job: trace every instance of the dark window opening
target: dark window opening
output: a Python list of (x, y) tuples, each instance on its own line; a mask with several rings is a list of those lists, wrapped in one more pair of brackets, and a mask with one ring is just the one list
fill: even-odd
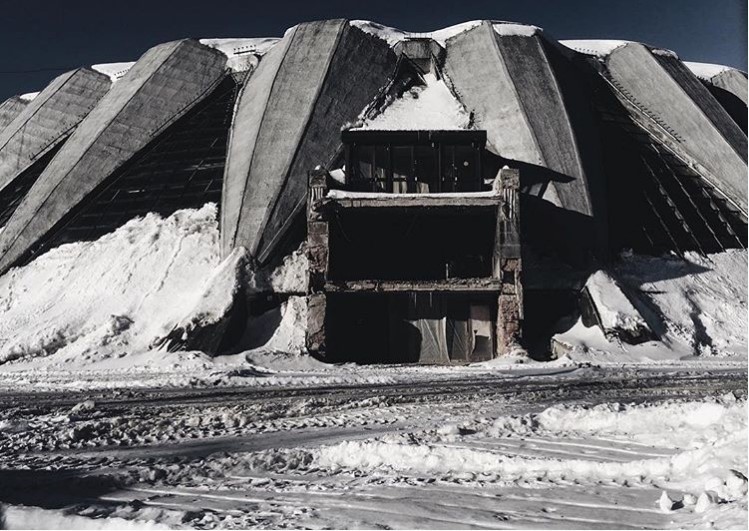
[(347, 154), (347, 188), (356, 191), (406, 193), (474, 192), (484, 189), (482, 167), (482, 157), (486, 140), (485, 131), (345, 131), (342, 136)]
[(15, 179), (8, 184), (0, 193), (0, 227), (4, 226), (10, 218), (33, 185), (55, 155), (66, 141), (60, 141), (57, 145), (41, 157)]
[(484, 278), (492, 276), (492, 260), (496, 229), (494, 209), (464, 209), (429, 215), (406, 210), (385, 212), (375, 209), (354, 209), (336, 212), (330, 222), (330, 251), (329, 278), (333, 280), (360, 280), (369, 279), (392, 280), (440, 280), (454, 278)]

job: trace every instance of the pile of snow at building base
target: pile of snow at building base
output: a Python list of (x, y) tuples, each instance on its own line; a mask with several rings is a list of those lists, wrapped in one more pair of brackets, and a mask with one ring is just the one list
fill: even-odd
[[(174, 328), (209, 324), (222, 317), (231, 304), (237, 285), (237, 273), (242, 261), (242, 250), (235, 251), (222, 262), (220, 258), (218, 225), (215, 205), (208, 204), (198, 210), (181, 210), (165, 219), (153, 214), (133, 220), (117, 230), (92, 242), (77, 242), (55, 248), (26, 265), (12, 270), (0, 278), (0, 363), (19, 362), (75, 367), (95, 364), (103, 367), (127, 367), (134, 360), (121, 358), (137, 355), (149, 363), (168, 365), (193, 362), (204, 363), (206, 358), (194, 353), (177, 354), (153, 351), (153, 347)], [(275, 341), (286, 350), (299, 349), (289, 338), (275, 334), (267, 348), (274, 348)], [(283, 320), (279, 333), (294, 334)], [(288, 305), (296, 312), (300, 312), (297, 300)]]
[[(153, 214), (133, 220), (116, 231), (91, 242), (78, 242), (57, 247), (0, 277), (0, 363), (4, 367), (74, 367), (124, 368), (132, 365), (134, 355), (148, 365), (170, 367), (182, 365), (211, 366), (214, 361), (198, 352), (170, 353), (155, 348), (171, 330), (210, 324), (220, 319), (229, 308), (238, 286), (238, 273), (244, 262), (241, 248), (221, 262), (215, 204), (209, 204), (198, 210), (182, 210), (165, 219)], [(586, 328), (581, 321), (554, 338), (574, 361), (612, 363), (675, 360), (691, 356), (745, 360), (747, 347), (747, 253), (743, 249), (706, 256), (688, 254), (685, 259), (669, 257), (624, 256), (604, 275), (593, 275), (591, 285), (597, 286), (599, 299), (608, 304), (606, 322), (626, 322), (630, 317), (616, 314), (631, 308), (620, 292), (608, 297), (605, 279), (615, 278), (627, 293), (658, 339), (633, 346), (607, 336), (597, 327)], [(281, 323), (260, 351), (300, 354), (303, 349), (306, 314), (303, 297), (291, 297), (282, 309)], [(249, 276), (251, 289), (294, 285), (303, 291), (306, 263), (302, 249), (297, 251), (277, 270), (265, 277)]]

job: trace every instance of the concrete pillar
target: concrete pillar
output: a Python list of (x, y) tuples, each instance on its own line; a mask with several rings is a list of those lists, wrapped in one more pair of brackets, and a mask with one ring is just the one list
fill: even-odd
[(519, 173), (518, 169), (502, 168), (494, 185), (503, 198), (497, 212), (497, 226), (494, 259), (494, 276), (502, 281), (498, 301), (497, 328), (497, 354), (502, 355), (520, 347), (520, 342), (522, 335), (523, 305), (523, 294), (521, 278), (522, 268), (519, 216)]
[(327, 193), (327, 186), (328, 172), (321, 169), (315, 169), (309, 173), (307, 201), (307, 246), (306, 251), (309, 264), (308, 273), (308, 289), (307, 302), (308, 310), (306, 340), (306, 347), (309, 353), (321, 358), (325, 358), (326, 348), (325, 324), (326, 304), (325, 284), (327, 280), (329, 252), (329, 231), (328, 222), (323, 212), (319, 210), (320, 200), (324, 198)]

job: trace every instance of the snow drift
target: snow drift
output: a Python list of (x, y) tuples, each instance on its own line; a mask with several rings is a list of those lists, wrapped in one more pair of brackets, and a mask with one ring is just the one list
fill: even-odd
[(228, 256), (225, 267), (220, 262), (216, 205), (208, 204), (198, 210), (181, 210), (166, 218), (153, 214), (132, 220), (117, 230), (95, 241), (67, 244), (52, 250), (25, 266), (14, 269), (0, 279), (0, 363), (23, 358), (53, 357), (56, 362), (92, 361), (148, 350), (153, 342), (181, 323), (209, 322), (224, 310), (234, 286), (237, 255)]

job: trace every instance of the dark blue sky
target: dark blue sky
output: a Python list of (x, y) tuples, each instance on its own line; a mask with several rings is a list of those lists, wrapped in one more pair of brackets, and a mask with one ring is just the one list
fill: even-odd
[(186, 0), (169, 2), (157, 0), (0, 0), (0, 101), (13, 94), (38, 90), (61, 71), (17, 72), (58, 68), (64, 69), (95, 63), (135, 60), (149, 47), (158, 43), (184, 37), (235, 37), (280, 36), (286, 28), (302, 21), (338, 17), (368, 19), (409, 31), (428, 31), (467, 20), (485, 18), (536, 24), (558, 39), (589, 38), (614, 38), (640, 41), (675, 50), (683, 60), (723, 63), (747, 70), (747, 2), (736, 0), (468, 0), (303, 0)]

